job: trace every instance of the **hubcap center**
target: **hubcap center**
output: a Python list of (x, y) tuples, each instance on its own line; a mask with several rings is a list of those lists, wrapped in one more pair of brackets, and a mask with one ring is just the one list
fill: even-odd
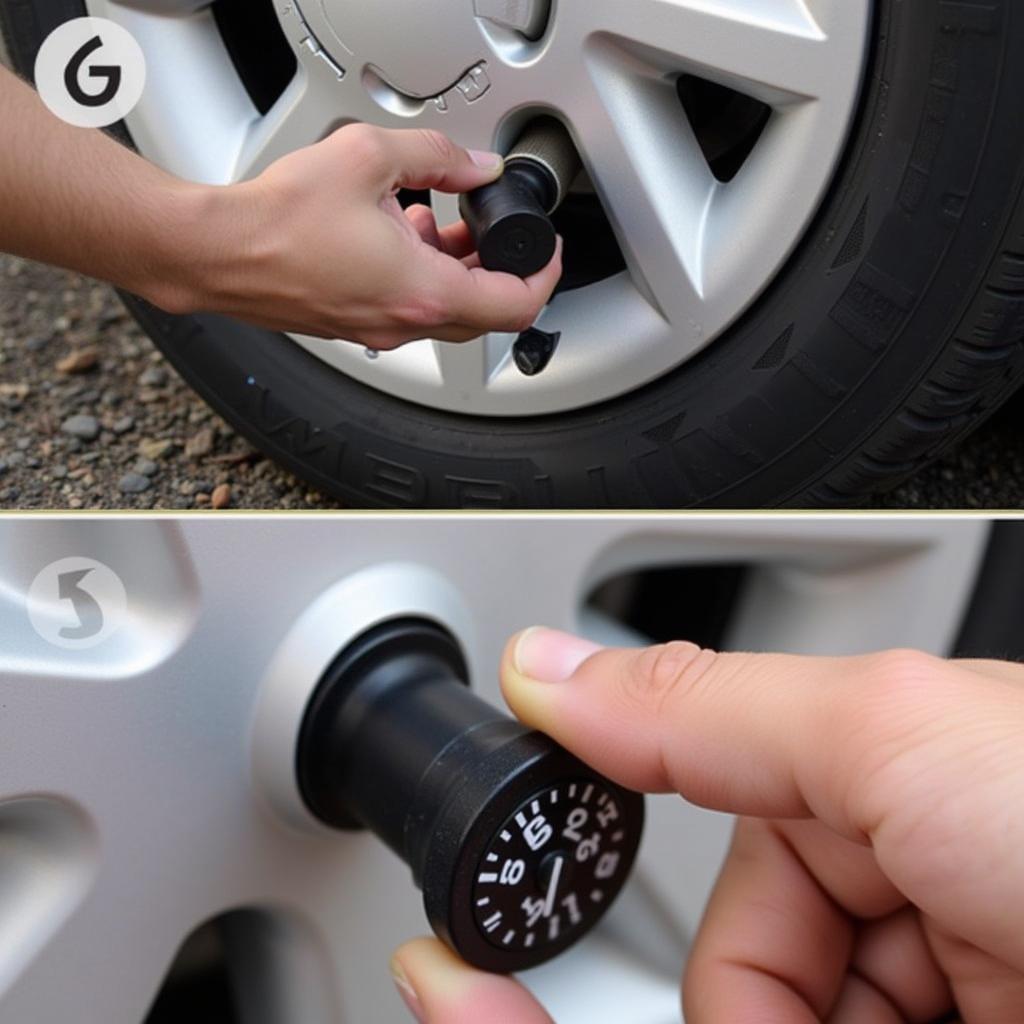
[(484, 43), (475, 14), (473, 0), (321, 0), (323, 10), (337, 42), (343, 48), (340, 57), (351, 55), (359, 68), (371, 68), (394, 89), (411, 98), (429, 98), (445, 92), (482, 58)]

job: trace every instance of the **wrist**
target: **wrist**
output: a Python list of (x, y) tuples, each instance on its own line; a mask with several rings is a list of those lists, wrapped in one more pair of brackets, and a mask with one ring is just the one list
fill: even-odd
[(146, 257), (138, 261), (139, 281), (129, 287), (148, 301), (169, 312), (183, 314), (218, 308), (218, 296), (231, 272), (233, 257), (239, 250), (238, 238), (239, 218), (232, 210), (235, 205), (235, 190), (240, 187), (210, 186), (175, 180), (169, 183), (160, 200), (159, 223), (154, 226)]

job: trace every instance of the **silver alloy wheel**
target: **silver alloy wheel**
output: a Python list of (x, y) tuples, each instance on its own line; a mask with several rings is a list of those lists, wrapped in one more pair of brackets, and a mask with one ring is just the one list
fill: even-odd
[[(295, 798), (292, 762), (298, 715), (319, 674), (348, 639), (370, 622), (404, 612), (433, 615), (452, 629), (466, 649), (475, 688), (500, 702), (495, 668), (508, 635), (536, 621), (583, 631), (600, 640), (636, 642), (636, 636), (586, 608), (585, 597), (599, 582), (628, 570), (671, 565), (750, 564), (750, 575), (736, 608), (726, 647), (848, 654), (898, 645), (948, 653), (968, 603), (991, 526), (985, 520), (564, 518), (547, 520), (397, 517), (330, 522), (9, 519), (0, 531), (0, 1020), (38, 1024), (138, 1024), (185, 935), (212, 916), (243, 909), (229, 952), (243, 995), (242, 1024), (326, 1024), (406, 1021), (385, 969), (392, 946), (426, 929), (419, 897), (400, 862), (367, 833), (333, 833), (311, 822)], [(652, 799), (637, 875), (606, 921), (576, 949), (526, 977), (560, 1022), (662, 1024), (677, 1019), (679, 969), (728, 839), (729, 819), (660, 796)], [(50, 645), (30, 624), (25, 605), (33, 580), (49, 563), (72, 556), (98, 559), (121, 578), (128, 598), (125, 622), (104, 642), (78, 651)], [(51, 625), (74, 621), (75, 602), (55, 600), (43, 610)]]
[[(552, 112), (570, 127), (627, 260), (627, 272), (555, 298), (538, 325), (561, 336), (557, 357), (541, 376), (524, 378), (510, 357), (514, 336), (498, 333), (461, 347), (425, 341), (379, 356), (354, 345), (299, 337), (295, 340), (346, 375), (400, 398), (438, 409), (488, 416), (518, 416), (564, 412), (622, 395), (677, 368), (719, 336), (764, 290), (799, 241), (832, 179), (856, 110), (871, 30), (872, 0), (527, 0), (519, 5), (463, 0), (428, 5), (416, 0), (280, 0), (275, 9), (299, 59), (299, 72), (269, 113), (259, 116), (232, 66), (206, 0), (86, 0), (91, 13), (116, 19), (137, 35), (150, 61), (147, 94), (127, 122), (141, 152), (185, 177), (221, 183), (251, 176), (285, 153), (318, 140), (343, 123), (364, 121), (397, 128), (437, 128), (471, 148), (502, 147), (531, 113)], [(772, 108), (774, 116), (734, 181), (724, 184), (714, 178), (675, 93), (674, 79), (685, 72), (752, 95)], [(441, 222), (457, 219), (456, 201), (438, 194), (433, 204)], [(543, 38), (533, 43), (515, 29), (547, 23)]]

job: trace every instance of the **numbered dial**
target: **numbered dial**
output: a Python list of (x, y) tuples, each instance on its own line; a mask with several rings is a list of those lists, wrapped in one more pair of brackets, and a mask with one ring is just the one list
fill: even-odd
[(635, 846), (629, 833), (623, 798), (600, 780), (582, 778), (550, 786), (522, 804), (496, 834), (479, 863), (473, 891), (474, 916), (481, 933), (493, 946), (507, 950), (539, 950), (546, 946), (574, 941), (595, 923), (621, 887), (629, 871)]

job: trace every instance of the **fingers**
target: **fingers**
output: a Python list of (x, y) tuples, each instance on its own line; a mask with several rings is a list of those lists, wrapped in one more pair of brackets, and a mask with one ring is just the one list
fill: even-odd
[(442, 250), (450, 256), (457, 259), (464, 259), (476, 253), (476, 244), (468, 226), (463, 220), (445, 227), (441, 231)]
[(554, 257), (547, 267), (531, 277), (523, 280), (510, 274), (492, 272), (454, 259), (443, 258), (437, 261), (433, 269), (433, 279), (444, 298), (446, 312), (452, 323), (478, 328), (480, 333), (487, 331), (521, 332), (535, 323), (544, 307), (550, 300), (561, 278), (563, 242), (559, 239)]
[[(931, 949), (945, 975), (950, 979), (955, 1002), (960, 1012), (958, 1019), (967, 1022), (1017, 1022), (1024, 1018), (1024, 970), (1007, 964), (1004, 958), (990, 955), (973, 944), (940, 926), (933, 919), (925, 919), (925, 927)], [(1010, 914), (1016, 921), (1020, 915)]]
[(441, 235), (432, 208), (421, 204), (414, 204), (404, 211), (405, 215), (423, 241), (435, 249), (443, 251)]
[(779, 1020), (800, 1024), (816, 1024), (825, 1017), (841, 987), (853, 944), (853, 927), (847, 916), (827, 898), (780, 835), (767, 823), (747, 818), (738, 824), (730, 852), (705, 913), (702, 926), (688, 964), (684, 984), (684, 1012), (688, 1024), (712, 1024), (719, 1021)]
[(364, 124), (343, 127), (331, 137), (331, 144), (337, 146), (340, 155), (362, 174), (362, 181), (375, 192), (383, 196), (402, 188), (420, 190), (430, 189), (451, 193), (467, 192), (496, 180), (503, 172), (503, 159), (500, 154), (466, 150), (439, 132), (427, 130), (387, 130)]
[[(428, 297), (408, 304), (401, 324), (362, 329), (350, 339), (377, 350), (389, 350), (411, 341), (429, 338), (437, 341), (466, 342), (492, 331), (515, 333), (525, 330), (537, 320), (560, 279), (562, 244), (560, 239), (555, 257), (546, 269), (524, 281), (511, 275), (482, 270), (470, 256), (461, 261), (446, 255), (437, 248), (420, 247), (420, 263), (407, 288), (410, 293)], [(417, 230), (429, 230), (425, 215), (417, 214), (412, 221)], [(442, 247), (449, 241), (442, 235)]]
[(501, 670), (505, 696), (513, 710), (525, 721), (553, 736), (569, 749), (622, 784), (646, 791), (677, 791), (694, 803), (733, 813), (763, 817), (818, 817), (844, 836), (863, 842), (890, 806), (869, 802), (865, 782), (892, 751), (888, 741), (909, 743), (918, 719), (942, 720), (952, 711), (938, 683), (949, 669), (944, 662), (911, 652), (836, 659), (769, 655), (717, 654), (684, 642), (637, 650), (605, 650), (551, 630), (535, 629), (520, 635), (507, 647)]
[(920, 913), (911, 908), (906, 908), (888, 917), (869, 923), (860, 929), (851, 963), (852, 970), (897, 1008), (900, 1020), (935, 1022), (953, 1009), (954, 1001), (947, 978), (937, 963), (922, 925)]
[(437, 939), (419, 939), (402, 946), (392, 960), (391, 969), (398, 990), (415, 1018), (423, 1024), (477, 1024), (482, 1021), (492, 1021), (504, 1024), (552, 1024), (550, 1017), (528, 991), (512, 978), (488, 974), (468, 967)]
[[(688, 967), (684, 996), (688, 1022), (753, 1019), (760, 1009), (770, 1010), (765, 1019), (843, 1021), (932, 1021), (952, 1006), (951, 994), (929, 950), (917, 914), (883, 876), (869, 849), (849, 843), (816, 822), (769, 823), (752, 818), (739, 821), (732, 847), (704, 917)], [(875, 1017), (863, 1011), (866, 1006), (878, 1007)]]
[(846, 978), (845, 983), (827, 1020), (828, 1024), (905, 1024), (905, 1019), (888, 999), (868, 982), (857, 975), (851, 975)]
[(415, 204), (406, 209), (405, 214), (424, 242), (447, 255), (462, 261), (475, 253), (475, 243), (466, 222), (460, 221), (439, 229), (434, 213), (430, 207), (420, 204)]

